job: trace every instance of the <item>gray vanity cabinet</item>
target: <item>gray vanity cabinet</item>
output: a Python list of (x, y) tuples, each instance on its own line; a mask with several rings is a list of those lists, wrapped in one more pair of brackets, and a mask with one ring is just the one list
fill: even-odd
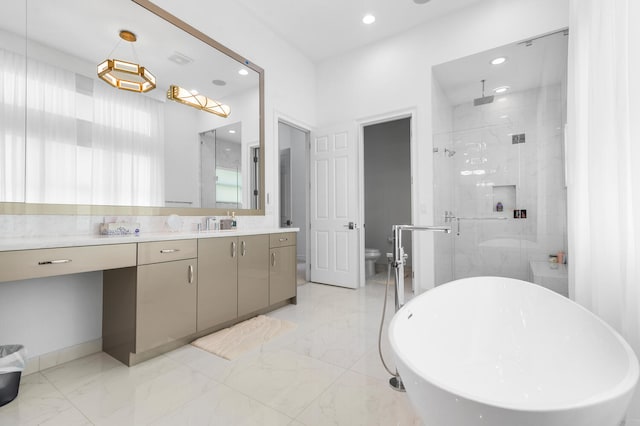
[(131, 262), (119, 268), (104, 271), (103, 300), (103, 350), (127, 365), (136, 364), (190, 342), (199, 337), (248, 318), (296, 301), (296, 233), (285, 233), (238, 236), (220, 236), (183, 240), (172, 240), (137, 243), (137, 253), (130, 251), (132, 256), (138, 254), (135, 266)]
[(253, 235), (248, 236), (200, 239), (198, 244), (199, 274), (197, 309), (197, 328), (198, 332), (209, 329), (243, 316), (269, 307), (269, 235)]
[(196, 313), (198, 264), (196, 239), (137, 243), (137, 266), (105, 271), (103, 275), (103, 350), (127, 365), (132, 365), (185, 343), (185, 339), (196, 334)]
[(270, 286), (269, 293), (269, 304), (271, 305), (292, 298), (296, 296), (296, 233), (283, 233), (281, 234), (270, 234), (270, 256), (269, 279)]
[(238, 254), (238, 316), (242, 316), (265, 308), (269, 306), (269, 235), (252, 235), (239, 237)]
[(168, 343), (179, 340), (196, 332), (196, 312), (195, 308), (197, 287), (197, 258), (138, 266), (137, 276), (136, 349), (136, 353), (144, 352)]
[(140, 353), (184, 338), (196, 332), (197, 264), (197, 240), (185, 240), (138, 243), (138, 257), (136, 303), (136, 353)]
[(199, 239), (198, 244), (199, 270), (197, 308), (197, 330), (202, 331), (234, 319), (238, 316), (238, 268), (237, 264), (238, 246), (238, 237), (225, 237), (223, 238), (215, 238)]

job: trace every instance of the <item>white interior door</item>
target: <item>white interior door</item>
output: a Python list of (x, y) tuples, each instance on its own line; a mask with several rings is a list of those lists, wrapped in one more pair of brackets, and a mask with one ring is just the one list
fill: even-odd
[(310, 237), (311, 281), (353, 288), (358, 287), (360, 270), (358, 211), (358, 165), (355, 124), (326, 129), (312, 135), (310, 155)]

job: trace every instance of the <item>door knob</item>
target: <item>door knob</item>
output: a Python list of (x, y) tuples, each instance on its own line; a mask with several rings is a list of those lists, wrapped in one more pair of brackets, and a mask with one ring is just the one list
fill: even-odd
[(343, 225), (346, 227), (351, 230), (356, 229), (358, 229), (358, 225), (354, 222), (349, 222), (347, 225)]

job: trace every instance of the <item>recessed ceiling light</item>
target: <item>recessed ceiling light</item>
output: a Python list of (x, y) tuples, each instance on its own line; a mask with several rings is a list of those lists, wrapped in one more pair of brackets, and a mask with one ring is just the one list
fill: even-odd
[(509, 86), (501, 86), (494, 89), (494, 92), (499, 94), (507, 92), (510, 88)]
[(371, 24), (375, 22), (376, 18), (371, 14), (367, 14), (362, 18), (362, 22), (365, 24)]
[(224, 86), (228, 83), (225, 82), (227, 81), (216, 79), (212, 81), (213, 84), (219, 86)]
[(249, 74), (249, 72), (245, 69), (240, 69), (238, 72), (240, 75), (245, 76)]
[(232, 129), (228, 131), (230, 134), (235, 134), (236, 132), (236, 131)]
[(508, 119), (510, 117), (507, 115), (502, 115), (498, 118), (504, 119)]
[(431, 0), (412, 0), (415, 2), (413, 3), (420, 4), (424, 4), (429, 2)]
[(506, 57), (500, 57), (493, 59), (491, 62), (492, 65), (499, 65), (505, 63), (507, 59)]

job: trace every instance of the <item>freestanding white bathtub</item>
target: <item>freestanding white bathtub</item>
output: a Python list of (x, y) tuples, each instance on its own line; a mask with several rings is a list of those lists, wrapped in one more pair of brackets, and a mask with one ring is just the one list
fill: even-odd
[(390, 326), (389, 335), (397, 366), (412, 403), (427, 426), (619, 426), (623, 420), (639, 375), (638, 360), (625, 340), (604, 322), (578, 304), (538, 285), (514, 279), (495, 277), (477, 277), (450, 282), (416, 297), (395, 314)]

